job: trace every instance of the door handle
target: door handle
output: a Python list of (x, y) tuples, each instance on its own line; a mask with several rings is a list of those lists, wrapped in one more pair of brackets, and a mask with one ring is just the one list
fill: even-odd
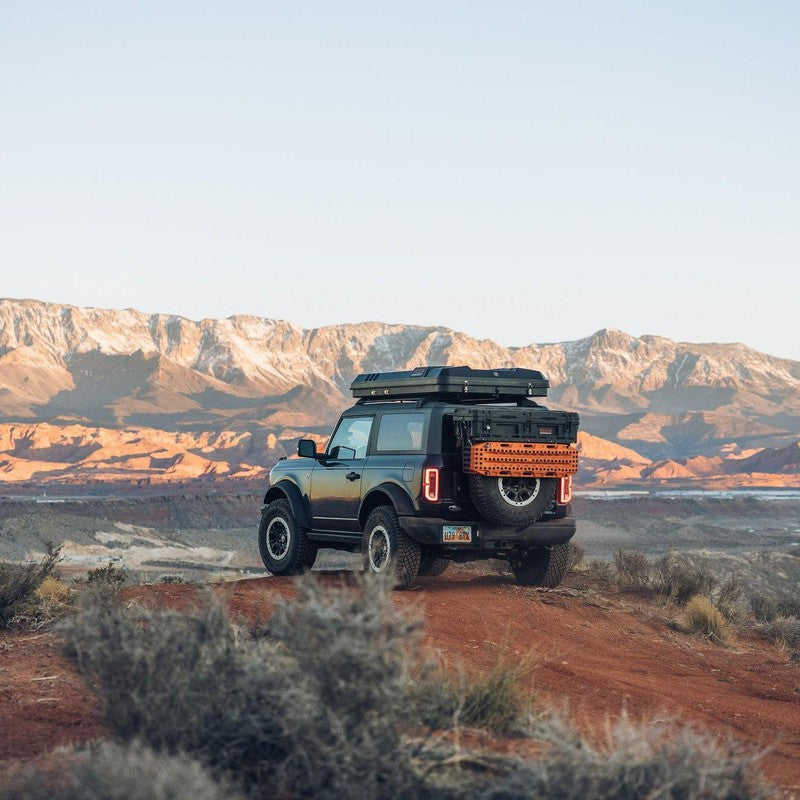
[(361, 476), (361, 475), (355, 472), (351, 471), (345, 476), (348, 480), (353, 481), (358, 480)]

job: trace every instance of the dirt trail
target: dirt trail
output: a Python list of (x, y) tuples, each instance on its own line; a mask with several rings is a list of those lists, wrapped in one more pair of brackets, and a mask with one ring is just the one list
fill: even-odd
[(75, 742), (83, 742), (102, 735), (103, 731), (96, 699), (77, 673), (73, 663), (62, 656), (60, 642), (49, 633), (0, 633), (0, 760), (12, 758), (30, 758), (60, 745)]
[[(418, 590), (394, 595), (402, 607), (418, 607), (424, 616), (427, 643), (472, 670), (490, 669), (501, 651), (513, 659), (532, 655), (534, 667), (525, 681), (546, 703), (566, 704), (573, 717), (584, 730), (600, 735), (606, 720), (616, 718), (624, 708), (633, 718), (658, 714), (689, 721), (758, 748), (773, 747), (763, 763), (768, 778), (788, 790), (800, 791), (800, 667), (778, 650), (756, 640), (740, 639), (725, 649), (668, 629), (658, 608), (645, 602), (624, 606), (617, 600), (596, 602), (568, 593), (539, 591), (517, 587), (506, 577), (450, 573), (443, 578), (421, 581)], [(101, 732), (96, 706), (48, 636), (25, 643), (22, 636), (6, 635), (0, 642), (0, 731), (14, 731), (13, 736), (0, 738), (0, 758), (29, 756), (66, 741), (82, 741)], [(266, 577), (218, 585), (214, 590), (228, 601), (233, 612), (254, 619), (267, 617), (273, 596), (291, 596), (294, 591), (291, 579)], [(196, 592), (187, 585), (163, 584), (126, 589), (126, 597), (158, 606), (183, 607), (192, 603)], [(35, 702), (33, 676), (61, 674), (57, 701)], [(348, 573), (323, 573), (323, 580), (332, 584), (350, 581)], [(13, 648), (2, 652), (3, 642)]]

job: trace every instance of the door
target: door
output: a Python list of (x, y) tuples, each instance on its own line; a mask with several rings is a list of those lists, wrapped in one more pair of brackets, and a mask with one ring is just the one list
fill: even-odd
[(325, 454), (314, 467), (311, 481), (310, 502), (314, 528), (320, 530), (359, 531), (358, 516), (362, 490), (362, 480), (373, 416), (353, 416), (342, 419), (333, 434)]

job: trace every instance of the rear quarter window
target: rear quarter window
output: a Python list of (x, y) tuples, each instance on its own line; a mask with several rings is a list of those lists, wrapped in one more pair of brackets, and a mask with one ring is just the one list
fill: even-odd
[(421, 452), (423, 444), (423, 434), (425, 418), (425, 413), (389, 413), (382, 416), (380, 420), (376, 444), (376, 452)]

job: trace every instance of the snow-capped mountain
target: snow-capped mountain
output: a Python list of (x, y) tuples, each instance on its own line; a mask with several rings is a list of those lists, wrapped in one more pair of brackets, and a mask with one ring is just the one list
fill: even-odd
[(582, 430), (635, 451), (647, 462), (671, 459), (749, 457), (766, 446), (779, 450), (797, 440), (800, 429), (800, 363), (763, 354), (741, 344), (690, 344), (655, 336), (634, 337), (610, 328), (575, 341), (510, 348), (448, 329), (369, 322), (305, 330), (285, 321), (245, 316), (195, 321), (172, 315), (78, 307), (37, 301), (0, 299), (0, 422), (64, 426), (68, 424), (114, 429), (135, 427), (205, 435), (225, 431), (255, 434), (259, 442), (271, 435), (277, 446), (307, 432), (321, 436), (349, 400), (348, 386), (354, 374), (432, 364), (467, 364), (476, 368), (512, 366), (539, 368), (551, 379), (550, 404), (582, 412)]

